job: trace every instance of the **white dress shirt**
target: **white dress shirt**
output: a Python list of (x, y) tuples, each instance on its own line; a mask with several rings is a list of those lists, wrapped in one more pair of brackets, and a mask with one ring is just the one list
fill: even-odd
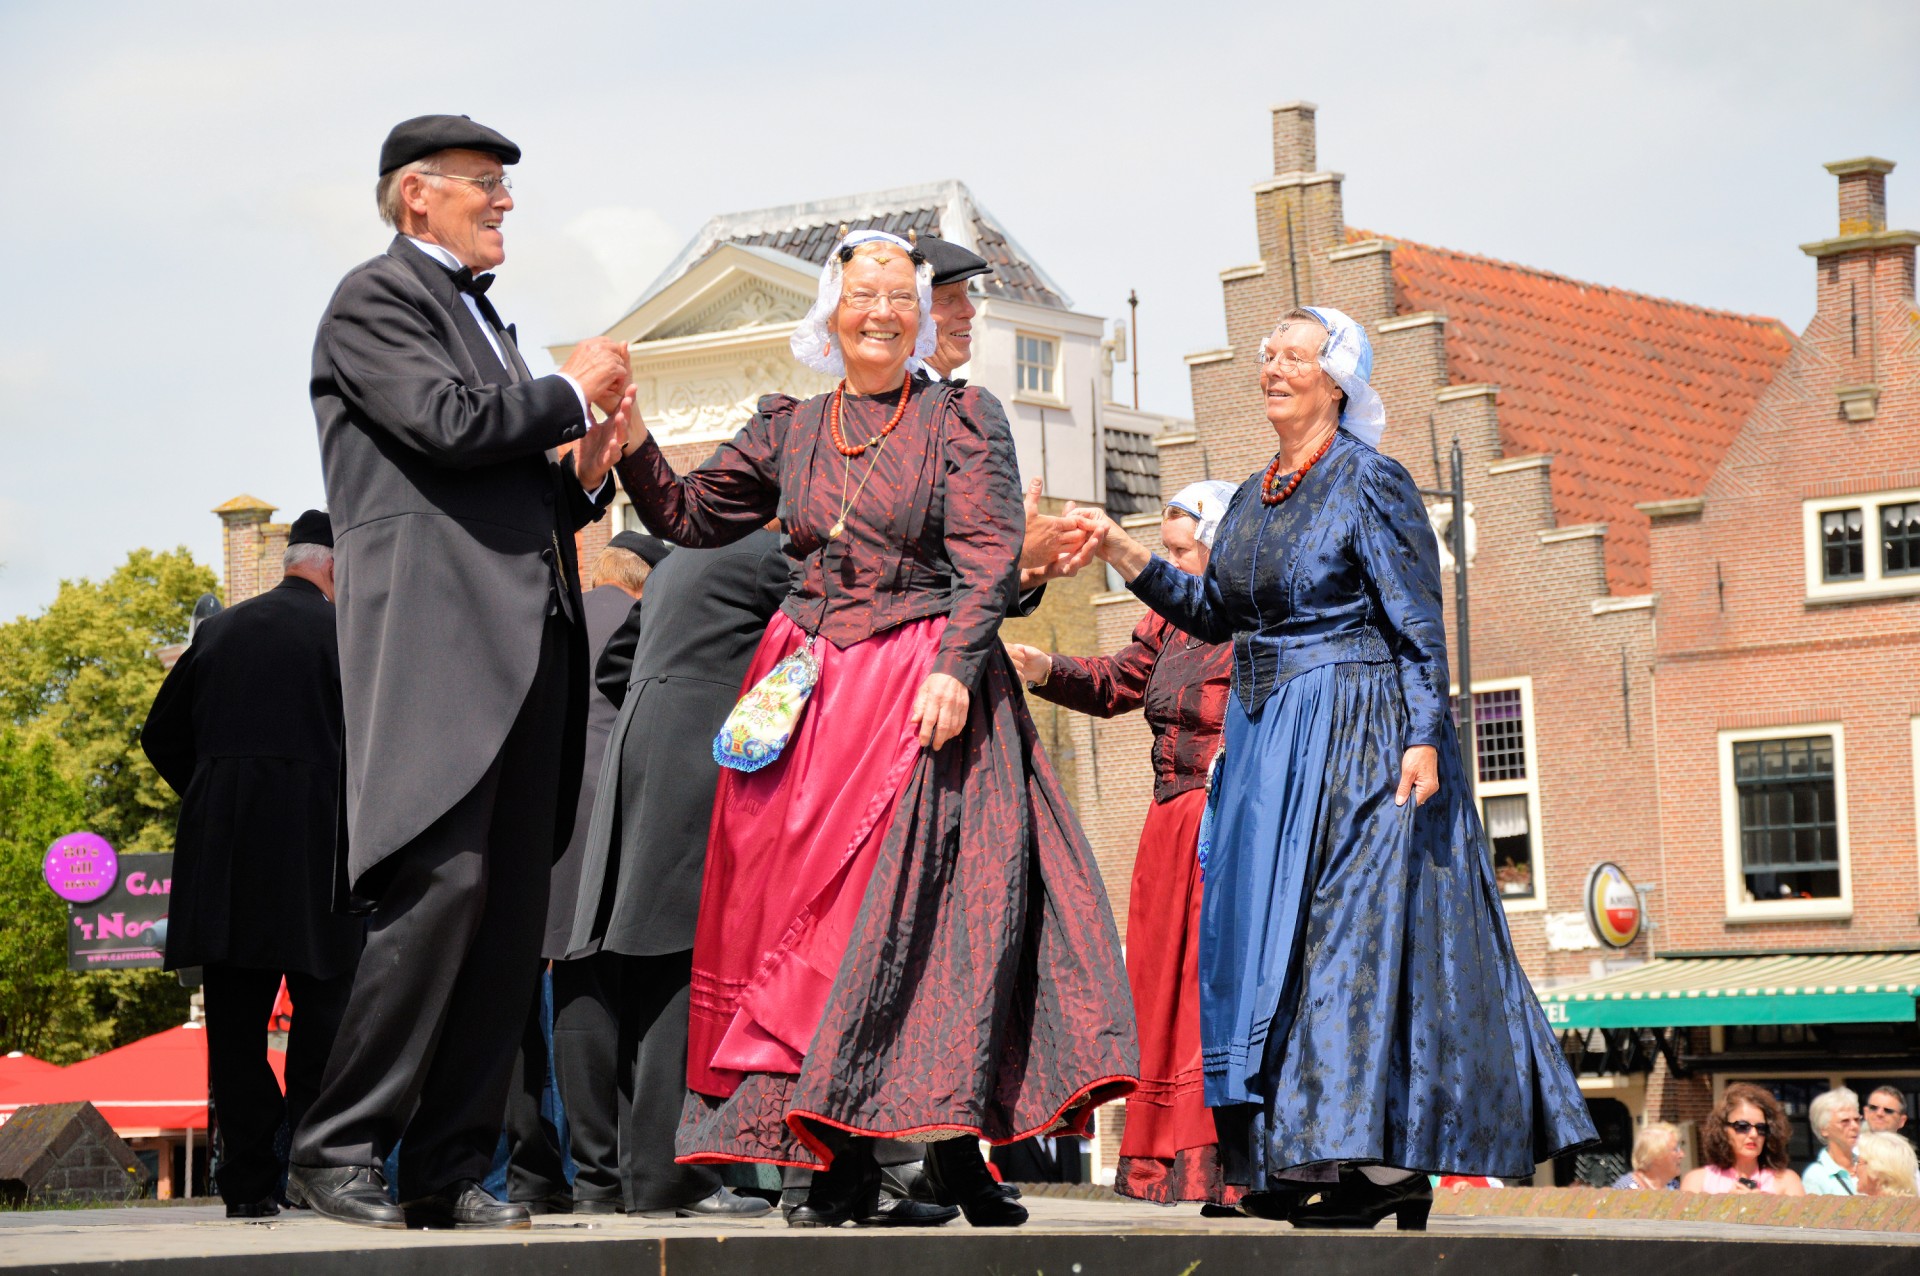
[[(498, 337), (480, 309), (477, 297), (471, 293), (462, 291), (460, 296), (503, 367), (512, 370), (513, 365), (502, 348)], [(447, 249), (439, 245), (408, 236), (408, 241), (429, 257), (449, 270), (456, 272), (464, 267)], [(589, 429), (594, 425), (584, 389), (574, 377), (562, 371), (551, 374), (561, 377), (573, 390), (579, 403), (583, 420)], [(597, 500), (610, 478), (604, 476), (602, 482), (589, 496)]]

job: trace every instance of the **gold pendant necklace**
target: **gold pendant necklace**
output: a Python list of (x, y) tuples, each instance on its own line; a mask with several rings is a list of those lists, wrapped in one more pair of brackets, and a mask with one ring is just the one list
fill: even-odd
[(843, 456), (843, 484), (840, 505), (839, 517), (829, 530), (827, 538), (829, 542), (838, 540), (846, 530), (846, 518), (852, 506), (858, 499), (872, 476), (888, 436), (884, 434), (872, 443), (873, 453), (861, 482), (849, 497), (847, 488), (850, 482), (851, 456)]

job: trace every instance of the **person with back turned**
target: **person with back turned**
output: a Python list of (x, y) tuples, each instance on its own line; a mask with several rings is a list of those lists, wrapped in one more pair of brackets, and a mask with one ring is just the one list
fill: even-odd
[[(625, 345), (600, 337), (580, 343), (557, 375), (533, 376), (487, 291), (505, 255), (502, 222), (515, 205), (505, 167), (521, 158), (514, 142), (464, 116), (415, 117), (393, 128), (382, 148), (376, 202), (398, 233), (383, 254), (350, 270), (329, 302), (316, 338), (311, 386), (336, 542), (338, 619), (345, 712), (346, 848), (340, 885), (350, 903), (372, 913), (366, 951), (320, 1093), (293, 1139), (288, 1197), (332, 1219), (373, 1226), (530, 1227), (526, 1207), (497, 1201), (482, 1189), (501, 1128), (513, 1062), (537, 982), (550, 865), (570, 835), (585, 743), (586, 642), (573, 532), (603, 514), (633, 394)], [(400, 1143), (396, 1208), (380, 1167)], [(589, 404), (609, 416), (595, 426)]]
[[(166, 945), (166, 969), (202, 968), (209, 1076), (223, 1151), (217, 1182), (230, 1218), (276, 1216), (282, 1169), (274, 1144), (281, 1123), (296, 1127), (317, 1091), (352, 983), (365, 924), (330, 910), (342, 721), (340, 669), (332, 602), (334, 583), (331, 527), (324, 511), (309, 510), (292, 523), (284, 557), (285, 577), (275, 588), (206, 619), (160, 688), (141, 734), (142, 746), (164, 780), (181, 795)], [(295, 1008), (286, 1058), (284, 1098), (267, 1060), (266, 1026), (284, 977)]]

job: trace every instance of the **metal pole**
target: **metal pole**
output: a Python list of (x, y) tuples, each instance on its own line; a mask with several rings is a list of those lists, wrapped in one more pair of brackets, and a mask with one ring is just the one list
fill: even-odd
[(1459, 734), (1469, 800), (1474, 799), (1477, 787), (1477, 748), (1472, 683), (1468, 579), (1466, 497), (1462, 451), (1456, 434), (1451, 446), (1452, 514), (1450, 533), (1455, 575), (1457, 679), (1460, 690)]
[(1132, 367), (1132, 406), (1135, 411), (1139, 410), (1139, 369), (1138, 330), (1137, 309), (1138, 305), (1137, 292), (1130, 289), (1128, 302), (1130, 309), (1130, 319), (1129, 340), (1131, 345)]

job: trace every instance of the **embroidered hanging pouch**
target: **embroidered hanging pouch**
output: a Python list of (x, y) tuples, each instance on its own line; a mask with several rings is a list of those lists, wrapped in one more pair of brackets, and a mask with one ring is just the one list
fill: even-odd
[(758, 771), (777, 759), (792, 736), (803, 711), (820, 678), (820, 665), (813, 649), (816, 638), (810, 635), (802, 646), (784, 658), (741, 697), (714, 738), (712, 753), (718, 765), (743, 772)]

